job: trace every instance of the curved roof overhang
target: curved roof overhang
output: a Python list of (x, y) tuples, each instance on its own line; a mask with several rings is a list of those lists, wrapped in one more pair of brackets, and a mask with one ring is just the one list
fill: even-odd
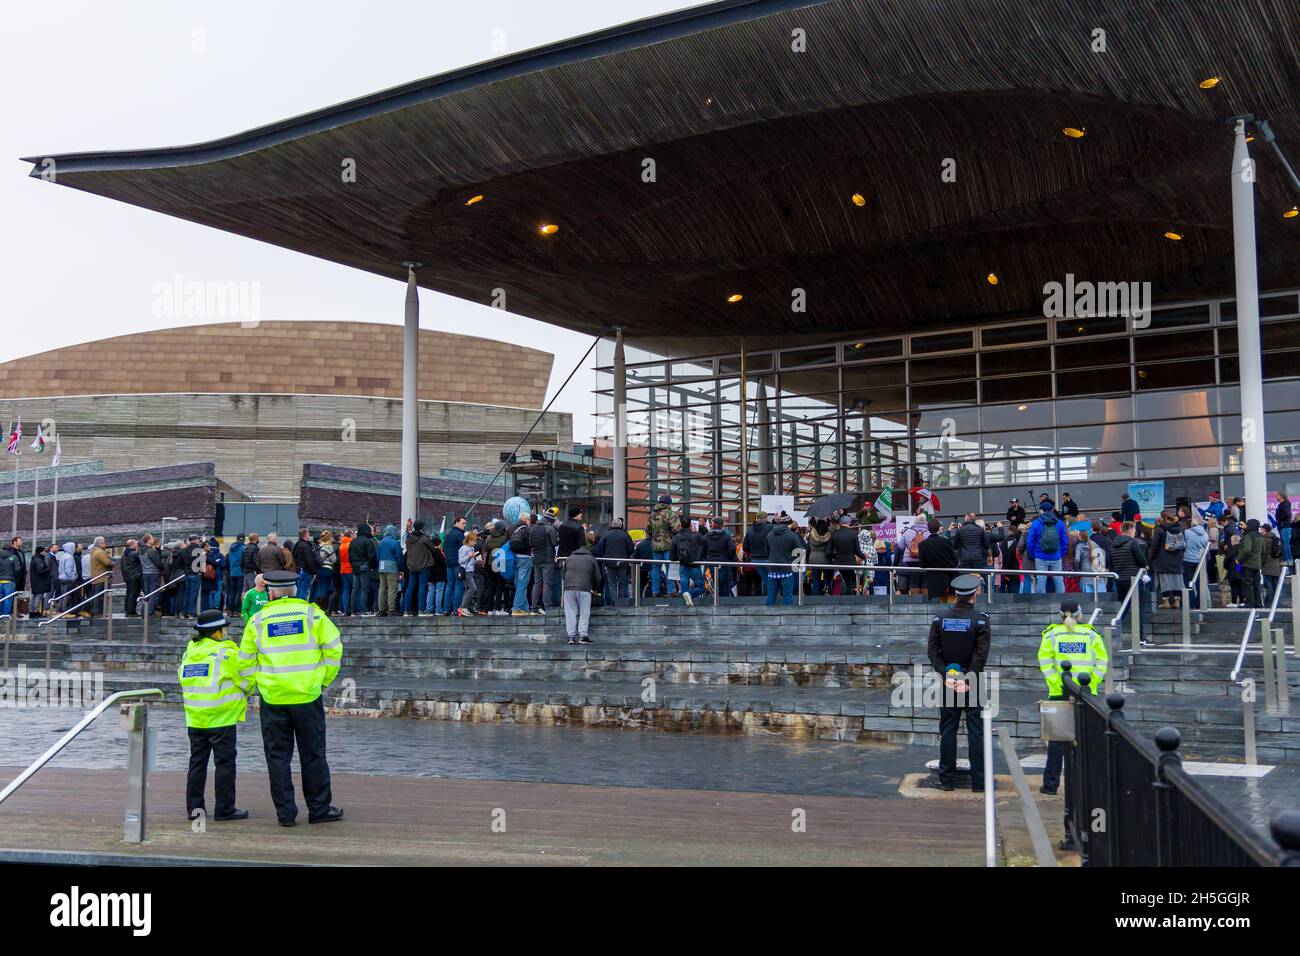
[[(1089, 2), (970, 0), (965, 3), (729, 0), (643, 21), (438, 76), (225, 139), (183, 148), (28, 157), (39, 177), (50, 159), (59, 183), (401, 280), (404, 260), (421, 261), (421, 286), (486, 304), (503, 288), (509, 311), (588, 333), (619, 325), (634, 339), (910, 330), (1041, 310), (1043, 284), (1066, 278), (1151, 282), (1157, 299), (1232, 294), (1231, 115), (1268, 116), (1280, 142), (1300, 156), (1300, 55), (1291, 0)], [(1274, 157), (1254, 143), (1261, 288), (1295, 285), (1300, 271), (1300, 220), (1281, 217), (1297, 200)], [(803, 289), (806, 312), (791, 311), (794, 289)], [(344, 182), (342, 165), (355, 163), (356, 182)], [(1105, 30), (1106, 52), (1095, 50), (1096, 30)], [(1066, 126), (1087, 130), (1083, 139), (1063, 136)], [(1222, 78), (1212, 90), (1197, 86), (1208, 75)]]

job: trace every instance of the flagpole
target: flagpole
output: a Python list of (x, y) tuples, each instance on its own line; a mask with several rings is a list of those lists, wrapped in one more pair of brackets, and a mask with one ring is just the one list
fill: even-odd
[(53, 508), (52, 521), (51, 546), (57, 550), (58, 497), (59, 466), (57, 463), (53, 465), (54, 473)]
[(37, 541), (38, 520), (39, 498), (39, 471), (35, 470), (33, 480), (33, 531), (31, 541), (32, 554), (34, 554)]
[(19, 472), (18, 467), (21, 454), (21, 449), (15, 450), (14, 459), (13, 500), (12, 509), (12, 520), (11, 539), (17, 536), (18, 481), (18, 476)]

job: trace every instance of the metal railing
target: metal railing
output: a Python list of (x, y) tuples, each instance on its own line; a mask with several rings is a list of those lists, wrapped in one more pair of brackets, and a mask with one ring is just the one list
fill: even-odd
[[(802, 607), (806, 593), (803, 587), (804, 572), (822, 570), (869, 577), (882, 571), (888, 576), (887, 603), (894, 604), (897, 574), (928, 573), (943, 573), (951, 575), (977, 574), (985, 578), (984, 589), (987, 603), (994, 603), (991, 575), (1005, 574), (1018, 576), (1027, 575), (1055, 578), (1085, 577), (1097, 579), (1119, 580), (1115, 572), (1011, 570), (990, 567), (978, 568), (935, 568), (917, 565), (813, 564), (798, 560), (787, 562), (701, 560), (687, 567), (714, 569), (712, 590), (714, 606), (718, 603), (719, 592), (716, 569), (724, 567), (766, 569), (795, 572), (797, 603)], [(657, 559), (606, 557), (594, 557), (598, 563), (617, 566), (631, 565), (633, 606), (641, 606), (641, 565), (664, 565), (666, 574), (668, 566), (680, 563), (671, 559)], [(1094, 607), (1099, 603), (1099, 592), (1095, 587), (1092, 592)], [(562, 557), (556, 560), (562, 564), (567, 559)], [(871, 596), (866, 592), (864, 583), (863, 597)]]
[(48, 603), (52, 604), (61, 603), (63, 600), (77, 591), (105, 577), (111, 577), (114, 572), (110, 570), (101, 572), (87, 580), (51, 598)]
[[(159, 594), (167, 589), (185, 581), (185, 576), (179, 576), (165, 583), (147, 594), (142, 595), (137, 598), (137, 610), (143, 606), (143, 611), (140, 615), (142, 627), (142, 643), (146, 645), (149, 643), (149, 622), (152, 615), (149, 609), (149, 599)], [(202, 591), (200, 587), (200, 601)]]
[(30, 599), (31, 595), (29, 591), (17, 591), (10, 595), (12, 599), (11, 610), (0, 616), (6, 623), (6, 632), (3, 656), (3, 667), (7, 670), (9, 666), (11, 645), (16, 636), (18, 615), (17, 608), (18, 600), (25, 597)]
[[(102, 599), (104, 603), (104, 613), (106, 624), (106, 638), (110, 643), (113, 638), (113, 627), (112, 598), (114, 594), (121, 593), (123, 589), (109, 587), (100, 593), (91, 595), (72, 607), (64, 610), (54, 617), (41, 620), (37, 625), (38, 629), (45, 628), (86, 605)], [(48, 670), (51, 665), (52, 641), (52, 631), (46, 630), (46, 643), (45, 666)]]
[[(142, 843), (146, 838), (146, 813), (147, 777), (150, 760), (150, 736), (147, 721), (147, 705), (139, 703), (123, 706), (123, 729), (129, 730), (128, 773), (128, 797), (124, 823), (124, 841), (130, 843)], [(0, 805), (12, 795), (116, 701), (126, 698), (151, 696), (164, 697), (162, 689), (151, 688), (117, 692), (105, 699), (23, 771), (0, 792)]]
[(1272, 840), (1256, 830), (1183, 769), (1177, 750), (1182, 738), (1172, 726), (1161, 729), (1155, 736), (1155, 748), (1123, 719), (1124, 695), (1110, 693), (1103, 702), (1088, 690), (1090, 675), (1082, 674), (1076, 684), (1065, 661), (1063, 684), (1074, 710), (1074, 740), (1067, 744), (1065, 791), (1067, 835), (1079, 845), (1084, 866), (1300, 866), (1300, 811), (1282, 811), (1271, 820)]

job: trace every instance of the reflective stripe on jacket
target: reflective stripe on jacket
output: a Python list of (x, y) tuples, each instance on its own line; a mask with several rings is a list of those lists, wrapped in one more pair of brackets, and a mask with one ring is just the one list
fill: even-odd
[(327, 615), (315, 605), (296, 598), (281, 598), (264, 605), (245, 626), (239, 653), (241, 676), (255, 682), (259, 696), (271, 704), (295, 704), (313, 702), (336, 677), (341, 664), (342, 646), (340, 632)]
[(248, 681), (240, 675), (239, 648), (231, 639), (215, 640), (208, 636), (189, 642), (178, 669), (178, 676), (183, 698), (187, 726), (197, 728), (225, 727), (244, 721), (246, 714)]
[(1093, 694), (1099, 693), (1108, 665), (1108, 657), (1103, 636), (1089, 624), (1076, 624), (1072, 631), (1064, 623), (1051, 625), (1044, 630), (1038, 654), (1039, 665), (1047, 684), (1050, 696), (1057, 697), (1063, 693), (1062, 661), (1070, 661), (1072, 677), (1077, 683), (1081, 674), (1091, 674), (1090, 687)]

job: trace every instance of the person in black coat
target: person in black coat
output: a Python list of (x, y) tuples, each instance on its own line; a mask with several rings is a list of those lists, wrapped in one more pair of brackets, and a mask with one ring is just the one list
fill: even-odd
[(736, 577), (737, 568), (733, 566), (737, 559), (735, 540), (726, 529), (722, 518), (714, 517), (710, 522), (710, 529), (704, 536), (704, 558), (706, 562), (730, 562), (730, 564), (716, 564), (711, 569), (714, 575), (714, 585), (720, 596), (731, 596)]
[(42, 617), (48, 600), (53, 590), (56, 567), (54, 560), (48, 553), (44, 546), (38, 546), (31, 560), (29, 569), (30, 589), (32, 597), (29, 609), (29, 617), (34, 618)]
[[(637, 546), (623, 526), (622, 518), (615, 518), (601, 535), (593, 551), (593, 556), (603, 559), (623, 559), (632, 557)], [(604, 602), (606, 606), (612, 605), (615, 600), (630, 597), (629, 587), (630, 565), (612, 560), (603, 560), (598, 562), (604, 573)]]
[(939, 600), (944, 601), (948, 595), (950, 583), (959, 565), (958, 553), (951, 540), (939, 533), (941, 525), (937, 519), (932, 519), (927, 526), (930, 534), (919, 546), (919, 556), (922, 567), (933, 569), (953, 568), (954, 572), (942, 570), (927, 570), (925, 574), (927, 601)]
[(1024, 523), (1026, 518), (1026, 513), (1025, 509), (1019, 502), (1018, 498), (1014, 498), (1010, 500), (1010, 505), (1006, 513), (1006, 518), (1009, 525), (1014, 526), (1020, 525)]
[(838, 528), (831, 534), (827, 549), (829, 562), (836, 566), (843, 582), (844, 594), (852, 593), (856, 585), (856, 571), (858, 562), (866, 559), (859, 542), (858, 531), (853, 528), (851, 515), (844, 515), (840, 519)]
[(582, 523), (583, 517), (582, 509), (578, 507), (569, 507), (568, 512), (568, 519), (558, 527), (557, 557), (564, 558), (571, 554), (579, 548), (586, 546), (585, 530)]
[(138, 616), (137, 603), (141, 593), (143, 574), (137, 542), (134, 538), (126, 541), (126, 545), (122, 558), (122, 572), (126, 588), (125, 603), (125, 615), (130, 616)]

